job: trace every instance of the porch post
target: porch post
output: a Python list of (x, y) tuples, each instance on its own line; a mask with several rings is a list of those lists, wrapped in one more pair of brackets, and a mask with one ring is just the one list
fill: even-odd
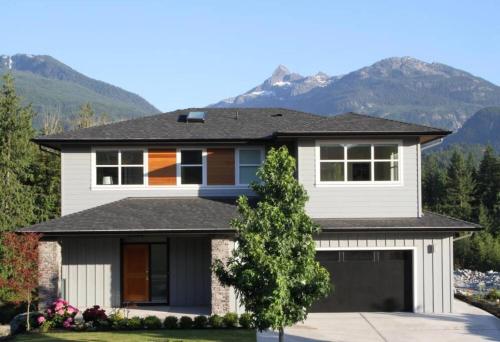
[(61, 251), (61, 247), (58, 241), (40, 241), (38, 247), (39, 266), (38, 275), (39, 306), (42, 310), (59, 296), (59, 284), (62, 260)]
[[(212, 271), (211, 278), (211, 313), (221, 315), (230, 311), (230, 287), (224, 287), (219, 281), (216, 275)], [(215, 260), (219, 259), (223, 262), (226, 262), (230, 256), (234, 245), (234, 242), (229, 238), (211, 238), (211, 259), (212, 265)]]

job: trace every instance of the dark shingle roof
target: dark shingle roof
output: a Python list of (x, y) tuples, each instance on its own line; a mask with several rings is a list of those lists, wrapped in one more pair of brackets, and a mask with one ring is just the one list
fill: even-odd
[[(235, 198), (206, 198), (194, 197), (192, 198), (128, 198), (72, 214), (24, 228), (18, 230), (22, 232), (36, 232), (52, 234), (65, 233), (109, 233), (132, 232), (149, 233), (156, 232), (228, 232), (232, 231), (229, 223), (237, 214)], [(470, 223), (431, 213), (427, 213), (421, 218), (384, 218), (362, 219), (317, 219), (316, 221), (322, 226), (324, 231), (405, 231), (436, 230), (443, 231), (476, 230), (480, 227)]]
[[(202, 140), (221, 141), (246, 140), (260, 140), (271, 139), (280, 135), (312, 135), (325, 134), (329, 135), (390, 134), (413, 135), (436, 135), (441, 136), (450, 133), (441, 129), (352, 113), (328, 117), (280, 108), (193, 108), (104, 125), (82, 129), (46, 136), (40, 136), (34, 140), (38, 143), (49, 146), (55, 146), (62, 143), (97, 141), (109, 142), (126, 141), (198, 141)], [(185, 117), (191, 111), (203, 111), (207, 113), (205, 123), (186, 122)]]

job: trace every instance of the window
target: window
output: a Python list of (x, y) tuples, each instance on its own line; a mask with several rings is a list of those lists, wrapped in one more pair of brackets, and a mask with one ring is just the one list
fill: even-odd
[(319, 148), (318, 173), (319, 183), (357, 183), (398, 182), (400, 178), (399, 173), (399, 144), (320, 144)]
[(99, 150), (95, 152), (95, 162), (96, 168), (95, 173), (96, 177), (95, 184), (98, 185), (114, 186), (121, 185), (144, 185), (144, 152), (142, 149), (136, 150), (129, 150), (111, 149), (109, 150)]
[(258, 180), (256, 173), (262, 162), (262, 149), (238, 149), (238, 184), (243, 185), (247, 185), (254, 181)]
[(181, 184), (185, 185), (189, 184), (194, 185), (199, 185), (203, 184), (203, 150), (181, 150), (180, 155), (180, 168)]

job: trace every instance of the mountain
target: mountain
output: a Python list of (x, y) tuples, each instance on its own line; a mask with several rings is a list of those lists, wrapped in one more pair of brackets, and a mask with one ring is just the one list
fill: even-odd
[[(50, 56), (42, 55), (17, 54), (12, 56), (0, 55), (0, 75), (10, 71), (14, 75), (17, 92), (23, 98), (25, 103), (32, 103), (34, 110), (39, 113), (53, 112), (59, 113), (64, 120), (68, 120), (78, 112), (81, 105), (87, 102), (91, 103), (96, 113), (107, 113), (111, 118), (118, 120), (158, 113), (160, 111), (138, 95), (104, 82), (89, 78)], [(41, 116), (36, 116), (34, 125), (40, 125)]]
[(454, 133), (444, 140), (443, 147), (447, 147), (454, 144), (469, 145), (475, 144), (482, 145), (492, 145), (496, 151), (500, 152), (500, 107), (488, 107), (478, 111), (466, 121), (460, 129), (455, 133)]
[(291, 72), (281, 64), (268, 79), (258, 86), (241, 95), (220, 101), (212, 106), (217, 107), (285, 107), (325, 115), (333, 115), (350, 111), (451, 129), (457, 129), (475, 112), (487, 106), (500, 106), (500, 87), (464, 71), (439, 63), (429, 63), (410, 57), (395, 57), (382, 60), (374, 64), (341, 76), (330, 76), (321, 72), (312, 76), (304, 76)]

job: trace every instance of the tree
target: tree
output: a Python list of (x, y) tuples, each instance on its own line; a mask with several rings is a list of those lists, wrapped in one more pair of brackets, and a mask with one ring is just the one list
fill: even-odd
[[(33, 175), (34, 179), (33, 186), (35, 205), (36, 222), (43, 221), (60, 216), (60, 154), (56, 151), (49, 149), (44, 150), (40, 149), (37, 153), (33, 167)], [(43, 135), (48, 135), (63, 132), (60, 117), (56, 114), (48, 113), (44, 116), (41, 133)]]
[(95, 113), (90, 103), (86, 103), (80, 107), (80, 110), (76, 119), (74, 123), (74, 126), (76, 129), (92, 127), (96, 124), (96, 120)]
[(477, 182), (476, 191), (478, 199), (483, 206), (489, 211), (493, 211), (493, 209), (498, 202), (498, 195), (500, 192), (500, 158), (495, 155), (495, 152), (491, 146), (488, 146), (485, 151), (482, 160), (481, 160), (477, 174)]
[(444, 205), (446, 213), (452, 216), (463, 219), (470, 219), (472, 216), (472, 211), (473, 209), (471, 204), (473, 200), (474, 189), (473, 170), (470, 169), (469, 164), (465, 161), (462, 153), (458, 151), (454, 151), (447, 172), (447, 200), (445, 206)]
[(435, 153), (426, 159), (425, 166), (423, 170), (422, 181), (422, 190), (423, 202), (426, 208), (435, 211), (440, 212), (442, 206), (445, 201), (447, 192), (446, 187), (446, 174), (443, 167), (439, 163)]
[(315, 243), (312, 235), (319, 232), (319, 228), (306, 213), (304, 207), (308, 198), (305, 190), (294, 176), (295, 160), (290, 156), (286, 147), (270, 150), (264, 164), (256, 173), (262, 182), (250, 185), (258, 197), (257, 202), (253, 207), (244, 195), (238, 199), (238, 208), (240, 216), (232, 221), (232, 226), (237, 230), (236, 241), (237, 248), (233, 251), (232, 256), (225, 265), (218, 259), (214, 264), (214, 271), (223, 285), (234, 287), (246, 309), (253, 313), (257, 328), (261, 330), (270, 327), (279, 330), (280, 341), (284, 341), (284, 328), (306, 318), (308, 309), (317, 300), (330, 292), (330, 280), (328, 272), (315, 259)]
[(30, 330), (30, 307), (33, 299), (33, 295), (38, 285), (38, 245), (41, 235), (34, 233), (18, 234), (11, 232), (3, 232), (0, 238), (3, 246), (1, 254), (1, 262), (6, 268), (4, 272), (0, 273), (0, 288), (4, 291), (8, 293), (13, 302), (26, 302), (27, 310), (26, 326), (28, 331)]
[(30, 141), (34, 136), (34, 131), (32, 127), (32, 120), (35, 115), (30, 106), (24, 107), (20, 105), (20, 98), (16, 95), (13, 78), (9, 73), (3, 77), (3, 83), (0, 93), (0, 189), (0, 231), (13, 229), (33, 222), (35, 218), (33, 195), (30, 185), (33, 180), (31, 169), (35, 153), (34, 144)]

